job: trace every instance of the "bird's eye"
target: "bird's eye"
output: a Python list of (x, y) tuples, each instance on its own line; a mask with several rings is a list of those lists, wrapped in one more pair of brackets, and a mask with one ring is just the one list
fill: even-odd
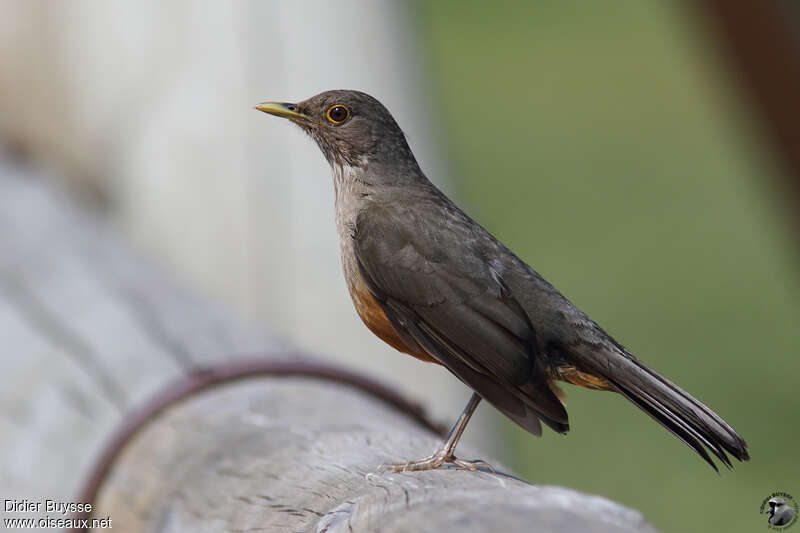
[(335, 105), (328, 109), (326, 115), (328, 120), (332, 123), (337, 125), (341, 124), (347, 120), (350, 116), (350, 110), (346, 107), (342, 105)]

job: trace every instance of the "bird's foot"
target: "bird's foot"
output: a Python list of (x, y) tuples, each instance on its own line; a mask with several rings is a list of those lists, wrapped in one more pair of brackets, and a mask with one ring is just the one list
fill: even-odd
[(477, 470), (482, 467), (494, 472), (494, 468), (483, 460), (468, 461), (457, 458), (454, 453), (456, 446), (467, 423), (481, 400), (481, 396), (477, 393), (473, 393), (467, 405), (456, 423), (450, 431), (446, 440), (434, 454), (421, 460), (396, 463), (383, 464), (378, 467), (377, 472), (391, 471), (395, 473), (410, 471), (434, 470), (446, 463), (454, 465), (459, 468), (472, 471)]
[(471, 461), (464, 460), (453, 457), (452, 463), (458, 466), (463, 469), (474, 471), (479, 469), (484, 468), (494, 473), (496, 472), (492, 465), (480, 459), (476, 459)]
[(445, 464), (452, 464), (462, 469), (473, 471), (477, 470), (482, 467), (494, 472), (494, 468), (488, 463), (479, 459), (472, 461), (463, 460), (456, 457), (452, 452), (446, 454), (446, 450), (440, 450), (432, 455), (422, 460), (381, 464), (378, 468), (378, 472), (383, 472), (390, 471), (396, 473), (411, 471), (435, 470)]

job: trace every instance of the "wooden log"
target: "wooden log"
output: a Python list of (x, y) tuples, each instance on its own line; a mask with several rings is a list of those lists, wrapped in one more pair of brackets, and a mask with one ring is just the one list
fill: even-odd
[(42, 176), (0, 158), (0, 337), (2, 341), (0, 404), (0, 479), (6, 492), (23, 497), (27, 495), (61, 497), (74, 496), (101, 445), (125, 414), (181, 375), (203, 366), (224, 361), (243, 354), (279, 354), (287, 349), (258, 330), (244, 326), (239, 321), (164, 276), (121, 244), (97, 215), (81, 211), (69, 202)]
[[(4, 499), (81, 502), (91, 498), (93, 519), (109, 518), (114, 531), (515, 531), (654, 531), (639, 513), (605, 499), (558, 487), (539, 487), (518, 479), (491, 458), (483, 457), (498, 468), (498, 473), (443, 468), (439, 471), (395, 474), (374, 472), (381, 462), (421, 458), (434, 450), (440, 438), (412, 405), (371, 381), (305, 358), (168, 279), (122, 244), (99, 216), (77, 209), (41, 177), (0, 159), (0, 334), (4, 342), (0, 365), (0, 477)], [(42, 510), (28, 513), (4, 512), (3, 518), (55, 515)], [(470, 458), (481, 455), (459, 447), (460, 455)]]
[(604, 499), (557, 487), (536, 487), (503, 472), (471, 472), (449, 468), (431, 472), (377, 473), (375, 467), (386, 461), (423, 458), (435, 448), (440, 438), (425, 431), (403, 413), (350, 387), (300, 378), (258, 379), (222, 386), (173, 407), (140, 432), (117, 459), (98, 500), (98, 513), (132, 526), (133, 531), (463, 531), (651, 531), (639, 514)]

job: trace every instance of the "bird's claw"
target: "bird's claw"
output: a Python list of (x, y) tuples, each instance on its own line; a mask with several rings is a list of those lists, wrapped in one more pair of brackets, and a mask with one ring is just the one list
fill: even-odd
[(479, 459), (471, 461), (463, 460), (458, 458), (453, 454), (448, 455), (437, 453), (421, 460), (391, 463), (385, 463), (378, 466), (377, 472), (382, 473), (388, 471), (395, 473), (399, 473), (409, 471), (416, 471), (433, 470), (439, 468), (445, 463), (454, 465), (464, 470), (475, 471), (482, 467), (494, 472), (496, 470), (488, 463)]
[(493, 473), (496, 473), (494, 467), (490, 464), (480, 459), (476, 459), (471, 461), (464, 460), (453, 457), (451, 462), (456, 465), (463, 469), (474, 471), (479, 469), (482, 467), (489, 470)]

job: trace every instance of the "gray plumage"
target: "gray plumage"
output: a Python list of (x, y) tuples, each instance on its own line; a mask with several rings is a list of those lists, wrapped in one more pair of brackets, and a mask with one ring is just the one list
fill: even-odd
[[(745, 442), (727, 423), (696, 399), (637, 360), (542, 277), (461, 210), (423, 175), (401, 130), (384, 106), (368, 95), (354, 91), (327, 91), (297, 104), (284, 104), (294, 115), (284, 114), (313, 138), (332, 167), (336, 194), (336, 213), (344, 272), (357, 308), (365, 302), (357, 287), (365, 285), (410, 353), (426, 353), (523, 428), (540, 436), (540, 420), (561, 434), (569, 429), (567, 413), (557, 394), (556, 381), (566, 381), (594, 388), (619, 392), (685, 442), (716, 469), (706, 450), (730, 466), (726, 452), (741, 460), (749, 459)], [(347, 118), (338, 124), (327, 115), (345, 116), (339, 106), (347, 111)]]

